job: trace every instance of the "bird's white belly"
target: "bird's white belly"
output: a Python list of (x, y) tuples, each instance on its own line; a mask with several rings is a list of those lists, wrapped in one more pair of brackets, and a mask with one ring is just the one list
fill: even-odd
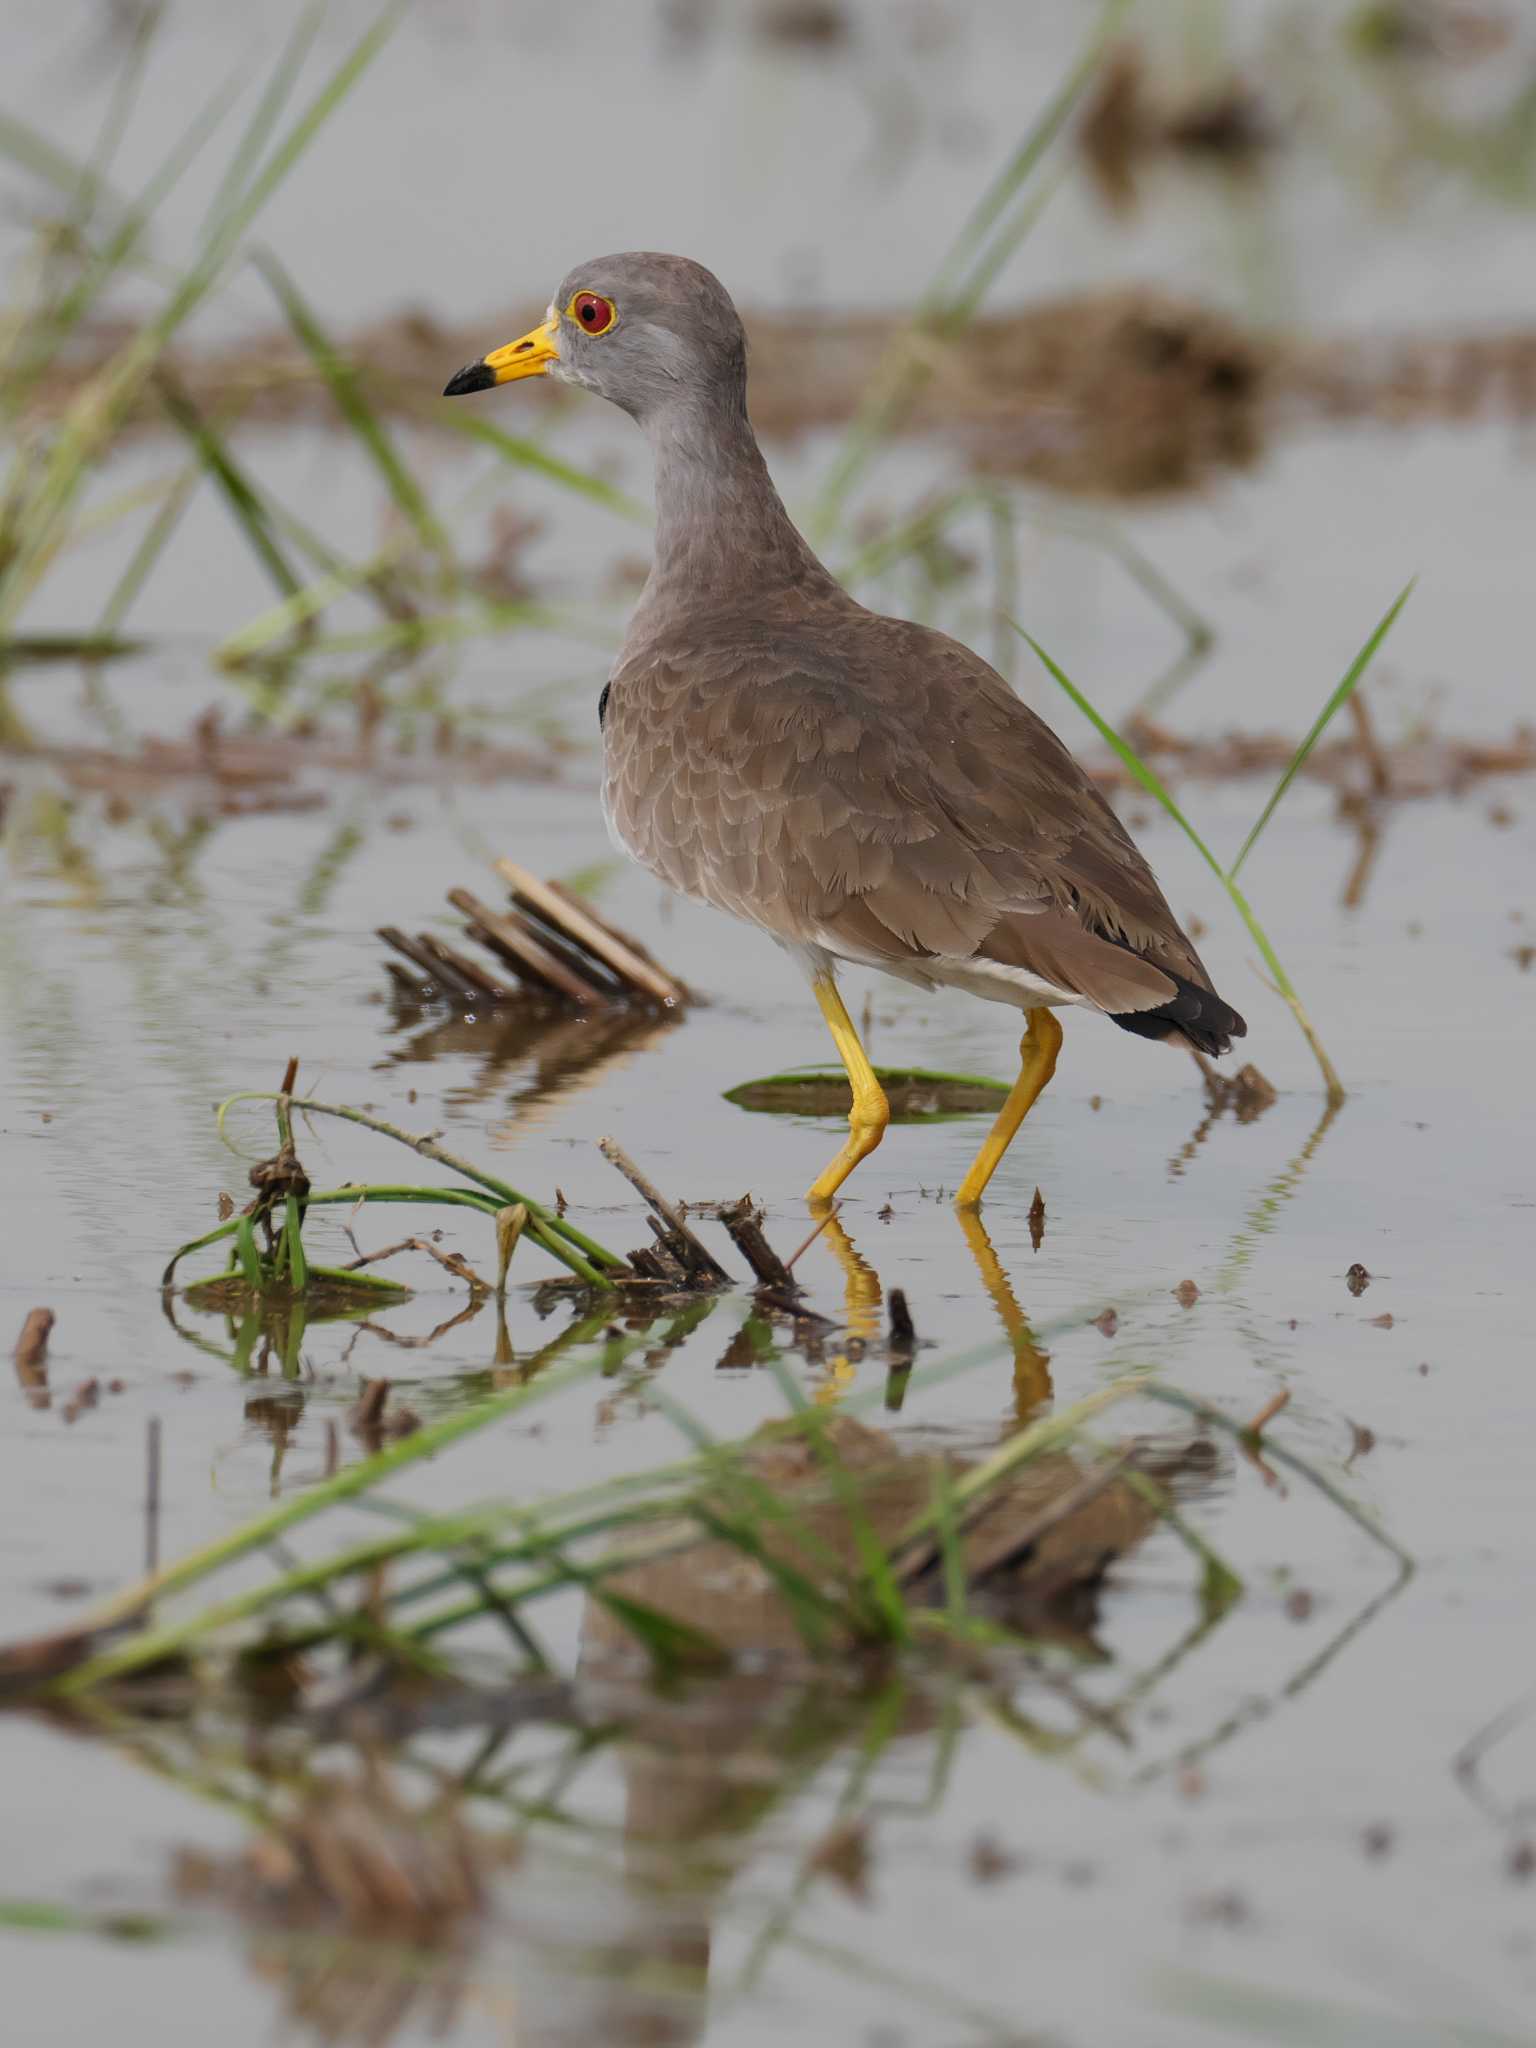
[(832, 934), (824, 931), (818, 934), (820, 949), (832, 959), (878, 970), (893, 978), (927, 989), (942, 986), (1021, 1009), (1078, 1005), (1086, 999), (1019, 968), (979, 958), (936, 955), (905, 962), (850, 950)]

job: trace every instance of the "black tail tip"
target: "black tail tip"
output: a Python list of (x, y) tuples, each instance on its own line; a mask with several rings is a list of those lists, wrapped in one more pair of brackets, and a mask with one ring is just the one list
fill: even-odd
[(466, 366), (454, 375), (445, 386), (443, 396), (448, 397), (463, 395), (494, 387), (496, 380), (495, 374), (482, 358)]
[(1111, 1014), (1111, 1021), (1130, 1032), (1153, 1040), (1179, 1036), (1207, 1056), (1218, 1057), (1230, 1050), (1232, 1040), (1247, 1036), (1247, 1025), (1242, 1015), (1212, 992), (1174, 974), (1159, 961), (1159, 969), (1176, 983), (1176, 995), (1168, 1002), (1152, 1010)]

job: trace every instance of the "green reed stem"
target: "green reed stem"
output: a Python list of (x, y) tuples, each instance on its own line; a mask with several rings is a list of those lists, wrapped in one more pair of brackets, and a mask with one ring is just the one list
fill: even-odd
[(1345, 1088), (1266, 932), (1235, 877), (1268, 824), (1279, 803), (1333, 717), (1353, 693), (1413, 589), (1411, 580), (1386, 612), (1349, 667), (1297, 749), (1229, 868), (1221, 863), (1181, 809), (1154, 768), (1117, 732), (1032, 636), (1014, 621), (1015, 630), (1026, 640), (1049, 673), (1099, 733), (1132, 776), (1172, 818), (1214, 874), (1252, 937), (1279, 993), (1291, 1011), (1319, 1067), (1330, 1106), (1338, 1107), (1345, 1100)]

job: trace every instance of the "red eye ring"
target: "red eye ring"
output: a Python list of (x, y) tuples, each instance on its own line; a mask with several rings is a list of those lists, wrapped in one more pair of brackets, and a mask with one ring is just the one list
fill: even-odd
[(582, 291), (574, 295), (568, 308), (568, 314), (581, 329), (591, 335), (601, 335), (613, 327), (617, 314), (614, 304), (605, 297), (589, 291)]

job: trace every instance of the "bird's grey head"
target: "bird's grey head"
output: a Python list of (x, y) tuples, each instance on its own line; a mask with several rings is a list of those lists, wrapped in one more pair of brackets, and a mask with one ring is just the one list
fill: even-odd
[(679, 256), (642, 252), (601, 257), (572, 269), (558, 289), (543, 322), (527, 335), (467, 366), (447, 384), (445, 395), (454, 396), (533, 375), (548, 374), (606, 397), (645, 425), (684, 405), (705, 404), (745, 408), (745, 338), (734, 304), (717, 279), (701, 265)]

